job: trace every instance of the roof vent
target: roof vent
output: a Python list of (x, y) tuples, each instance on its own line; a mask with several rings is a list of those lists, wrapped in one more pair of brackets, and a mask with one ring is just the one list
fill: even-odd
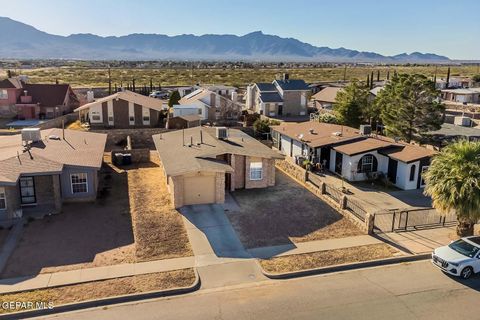
[(36, 142), (41, 141), (41, 137), (40, 128), (25, 128), (21, 130), (22, 142), (26, 142), (27, 143), (32, 142)]
[(340, 136), (338, 137), (342, 136), (342, 132), (333, 132), (332, 135), (336, 136)]
[(314, 129), (312, 128), (310, 128), (309, 131), (310, 134), (314, 134)]
[(219, 139), (228, 139), (228, 129), (225, 127), (217, 127), (216, 130), (216, 138)]
[(60, 140), (60, 137), (56, 135), (49, 135), (48, 138), (50, 140)]

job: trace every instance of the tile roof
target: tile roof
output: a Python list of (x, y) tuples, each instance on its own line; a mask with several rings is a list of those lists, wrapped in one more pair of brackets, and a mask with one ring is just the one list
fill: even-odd
[(274, 84), (272, 83), (255, 83), (255, 84), (258, 88), (260, 92), (276, 92), (277, 90)]
[(163, 102), (162, 100), (138, 94), (128, 90), (124, 90), (113, 94), (103, 98), (95, 100), (94, 102), (88, 103), (74, 110), (76, 112), (88, 109), (93, 106), (115, 99), (120, 99), (134, 103), (154, 110), (161, 111), (163, 106)]
[(275, 80), (274, 83), (277, 83), (282, 89), (283, 90), (309, 90), (309, 88), (307, 84), (306, 84), (304, 80), (296, 79), (291, 79), (287, 80)]
[[(283, 122), (279, 125), (270, 127), (274, 130), (295, 140), (301, 140), (311, 147), (317, 147), (330, 145), (361, 138), (359, 130), (349, 127), (335, 124), (323, 123), (311, 121), (308, 121), (299, 123), (287, 122)], [(302, 139), (298, 138), (302, 134)]]
[(327, 102), (331, 103), (335, 103), (337, 94), (340, 90), (344, 89), (340, 87), (327, 87), (325, 88), (314, 95), (312, 97), (313, 100)]
[(30, 144), (30, 148), (26, 152), (22, 142), (21, 134), (10, 136), (0, 136), (0, 171), (1, 173), (0, 182), (7, 182), (16, 181), (19, 175), (23, 173), (33, 174), (34, 173), (57, 172), (62, 169), (64, 165), (87, 167), (99, 169), (101, 167), (106, 140), (106, 134), (92, 133), (65, 129), (65, 139), (62, 138), (62, 129), (54, 128), (41, 131), (41, 141)]
[[(174, 176), (190, 172), (199, 171), (230, 172), (234, 169), (225, 162), (215, 158), (219, 155), (228, 154), (233, 154), (266, 158), (283, 158), (283, 156), (278, 152), (269, 148), (240, 130), (234, 129), (229, 129), (229, 137), (226, 141), (215, 138), (216, 127), (196, 127), (187, 129), (154, 135), (153, 139), (158, 152), (167, 175)], [(193, 141), (193, 145), (189, 146), (191, 141)], [(202, 137), (204, 143), (200, 143)]]
[(283, 102), (283, 99), (278, 92), (261, 92), (259, 97), (262, 102)]

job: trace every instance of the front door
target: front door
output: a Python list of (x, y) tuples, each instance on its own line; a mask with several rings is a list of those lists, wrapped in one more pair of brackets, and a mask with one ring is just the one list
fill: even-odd
[(34, 178), (32, 177), (22, 177), (21, 176), (20, 181), (21, 205), (22, 204), (35, 204), (36, 202), (36, 196), (35, 191)]
[(343, 154), (336, 152), (335, 163), (335, 172), (340, 175), (342, 175), (342, 168)]
[(282, 116), (283, 114), (283, 105), (278, 105), (278, 116)]
[(388, 173), (387, 175), (391, 183), (392, 182), (394, 184), (396, 183), (397, 169), (398, 165), (398, 161), (390, 158), (388, 164)]

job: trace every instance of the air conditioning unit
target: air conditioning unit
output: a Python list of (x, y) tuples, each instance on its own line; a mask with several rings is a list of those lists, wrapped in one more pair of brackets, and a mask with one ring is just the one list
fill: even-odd
[(372, 131), (371, 126), (369, 125), (360, 125), (360, 134), (365, 135), (370, 135)]
[(228, 139), (228, 129), (225, 127), (217, 127), (216, 130), (216, 138), (219, 139)]
[(25, 128), (21, 130), (22, 141), (25, 142), (36, 142), (41, 141), (41, 135), (40, 128)]

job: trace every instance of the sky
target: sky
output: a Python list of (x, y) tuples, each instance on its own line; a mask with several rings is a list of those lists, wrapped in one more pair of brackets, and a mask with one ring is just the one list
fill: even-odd
[(74, 1), (56, 0), (24, 0), (20, 1), (0, 0), (0, 16), (5, 16), (33, 26), (40, 30), (53, 34), (64, 35), (75, 33), (91, 33), (103, 36), (136, 33), (155, 33), (171, 35), (186, 34), (231, 34), (242, 35), (255, 31), (286, 37), (292, 37), (316, 46), (341, 47), (363, 51), (371, 51), (386, 55), (393, 55), (405, 52), (429, 52), (447, 56), (452, 59), (471, 59), (480, 60), (480, 0), (377, 0), (327, 0), (242, 0), (238, 1), (216, 0), (156, 0), (78, 0)]

